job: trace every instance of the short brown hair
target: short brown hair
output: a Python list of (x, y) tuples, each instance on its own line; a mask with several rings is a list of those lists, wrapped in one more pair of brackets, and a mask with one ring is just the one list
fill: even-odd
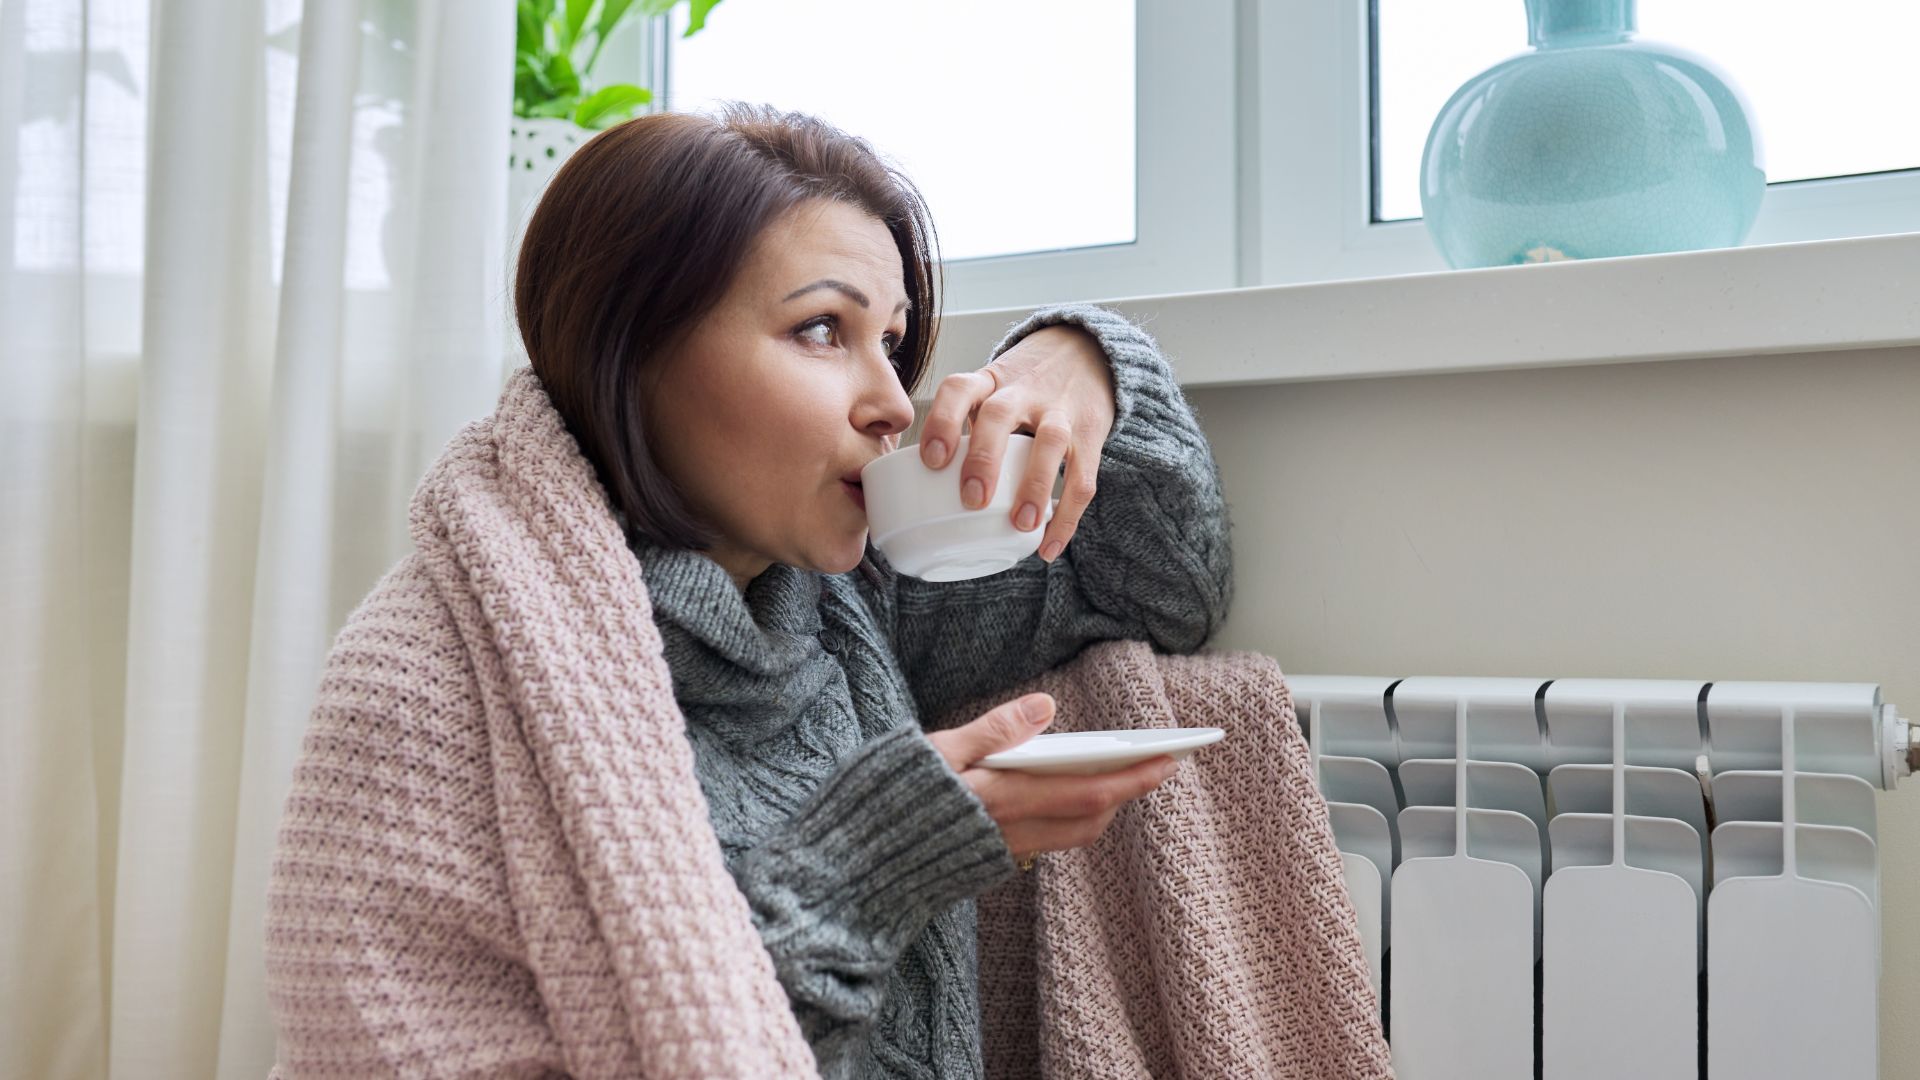
[(515, 315), (533, 369), (599, 477), (630, 532), (669, 548), (706, 548), (714, 537), (659, 468), (648, 442), (641, 374), (685, 338), (724, 296), (760, 234), (785, 212), (811, 199), (832, 199), (861, 208), (885, 223), (899, 251), (908, 301), (908, 326), (895, 363), (903, 386), (912, 392), (929, 366), (938, 319), (937, 241), (923, 200), (915, 187), (866, 143), (812, 117), (759, 106), (732, 105), (716, 117), (670, 113), (647, 115), (610, 128), (588, 141), (561, 167), (540, 200), (523, 236), (514, 289)]

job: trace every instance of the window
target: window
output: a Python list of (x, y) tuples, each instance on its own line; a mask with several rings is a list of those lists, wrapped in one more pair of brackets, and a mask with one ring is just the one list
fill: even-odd
[[(931, 209), (945, 258), (955, 260), (1130, 243), (1136, 238), (1134, 16), (1131, 0), (1051, 0), (1042, 4), (903, 3), (899, 0), (835, 0), (828, 6), (786, 0), (734, 0), (713, 10), (706, 33), (675, 42), (668, 72), (668, 107), (703, 111), (731, 98), (814, 114), (872, 142), (919, 186)], [(1054, 154), (1052, 167), (1037, 172), (1020, 168), (1012, 140), (1043, 137)]]
[[(1242, 27), (1259, 59), (1242, 105), (1255, 111), (1248, 151), (1259, 191), (1246, 225), (1251, 250), (1245, 282), (1274, 284), (1440, 271), (1447, 267), (1418, 219), (1418, 194), (1412, 180), (1431, 119), (1456, 87), (1483, 68), (1526, 48), (1526, 19), (1522, 0), (1261, 0)], [(1920, 131), (1911, 114), (1920, 86), (1902, 50), (1920, 31), (1915, 5), (1877, 0), (1835, 0), (1812, 7), (1770, 0), (1646, 0), (1638, 5), (1642, 36), (1698, 51), (1733, 76), (1753, 107), (1772, 181), (1746, 245), (1920, 231)], [(1381, 207), (1374, 209), (1374, 84), (1379, 83)], [(1376, 8), (1380, 30), (1378, 68), (1372, 66)], [(1870, 118), (1858, 133), (1843, 133), (1854, 117)]]
[(667, 36), (664, 88), (669, 108), (700, 111), (730, 99), (813, 113), (868, 141), (899, 164), (925, 195), (941, 241), (949, 311), (1232, 286), (1234, 282), (1235, 208), (1233, 5), (1186, 5), (1157, 0), (975, 0), (729, 0), (713, 10), (702, 33), (682, 39), (685, 11), (676, 11)]
[[(1759, 133), (1770, 184), (1920, 168), (1920, 123), (1913, 114), (1920, 97), (1920, 66), (1909, 61), (1914, 42), (1920, 39), (1920, 5), (1871, 0), (1825, 0), (1818, 6), (1749, 0), (1652, 0), (1638, 5), (1640, 37), (1704, 55), (1742, 90)], [(1378, 75), (1373, 107), (1378, 132), (1374, 221), (1419, 218), (1418, 168), (1429, 127), (1453, 91), (1478, 72), (1528, 48), (1526, 12), (1516, 0), (1375, 0), (1375, 45)]]

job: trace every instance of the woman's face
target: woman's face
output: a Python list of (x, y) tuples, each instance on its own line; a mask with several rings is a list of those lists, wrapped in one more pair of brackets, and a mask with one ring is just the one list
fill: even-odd
[(858, 481), (861, 468), (888, 449), (913, 420), (913, 408), (890, 358), (908, 329), (902, 260), (886, 225), (856, 206), (820, 199), (795, 208), (764, 231), (726, 295), (674, 354), (664, 359), (648, 400), (655, 458), (697, 515), (721, 535), (710, 555), (743, 586), (774, 562), (829, 573), (844, 573), (858, 565), (864, 553), (867, 521)]

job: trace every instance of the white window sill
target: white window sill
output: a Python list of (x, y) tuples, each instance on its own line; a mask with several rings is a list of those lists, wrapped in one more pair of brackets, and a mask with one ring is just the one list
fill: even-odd
[[(1174, 360), (1182, 385), (1199, 387), (1898, 346), (1920, 344), (1920, 232), (1892, 235), (1171, 295), (1118, 300), (1106, 304), (1145, 324)], [(940, 375), (979, 366), (1000, 336), (1026, 309), (950, 313), (942, 322), (933, 374), (921, 388), (930, 397)]]

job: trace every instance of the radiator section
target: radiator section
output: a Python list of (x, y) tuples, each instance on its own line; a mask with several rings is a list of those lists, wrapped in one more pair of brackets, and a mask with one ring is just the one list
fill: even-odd
[(1403, 1080), (1610, 1080), (1617, 1077), (1730, 1080), (1877, 1080), (1881, 908), (1874, 794), (1907, 778), (1920, 751), (1911, 727), (1871, 684), (1658, 680), (1293, 676), (1288, 683), (1309, 742), (1373, 972), (1387, 1010), (1396, 1071)]

